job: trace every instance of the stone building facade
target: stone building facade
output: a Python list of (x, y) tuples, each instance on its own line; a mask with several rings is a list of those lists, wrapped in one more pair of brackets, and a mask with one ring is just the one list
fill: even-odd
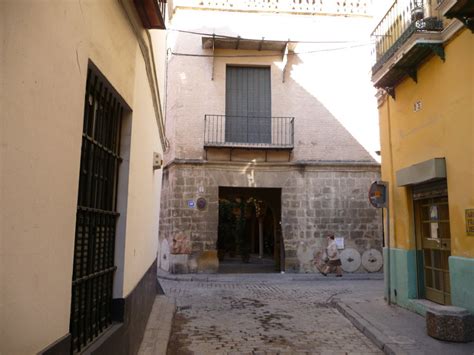
[[(344, 249), (360, 256), (368, 250), (382, 251), (381, 213), (369, 205), (366, 193), (371, 182), (378, 179), (380, 166), (368, 151), (377, 151), (378, 131), (374, 93), (368, 76), (370, 48), (360, 44), (370, 26), (370, 19), (361, 0), (358, 14), (352, 9), (327, 7), (298, 11), (280, 7), (270, 13), (264, 7), (248, 11), (246, 2), (230, 2), (219, 9), (210, 3), (174, 1), (174, 11), (171, 23), (175, 31), (168, 36), (168, 78), (166, 131), (170, 141), (170, 148), (165, 154), (160, 223), (161, 250), (159, 263), (163, 269), (177, 273), (218, 271), (219, 228), (223, 223), (219, 216), (220, 204), (226, 201), (249, 201), (256, 197), (267, 206), (271, 221), (264, 226), (263, 232), (255, 226), (255, 215), (247, 220), (254, 226), (246, 231), (250, 234), (271, 232), (276, 271), (317, 272), (313, 259), (326, 245), (325, 235), (331, 231), (344, 240)], [(239, 90), (250, 90), (244, 109), (257, 105), (260, 116), (272, 116), (267, 138), (232, 138), (227, 132), (232, 129), (229, 106), (242, 105)], [(239, 126), (238, 131), (246, 131), (247, 137), (262, 129), (262, 125), (249, 126), (253, 116), (250, 112), (245, 118), (248, 123)], [(247, 68), (256, 68), (262, 75), (245, 79)], [(265, 95), (269, 104), (255, 103), (257, 95)], [(236, 70), (242, 72), (243, 80), (230, 78)], [(353, 271), (363, 272), (368, 271), (360, 264)], [(343, 39), (352, 43), (340, 48)], [(299, 39), (298, 43), (288, 42), (288, 38)], [(290, 139), (277, 140), (287, 133)], [(234, 103), (233, 91), (239, 98)], [(278, 131), (283, 119), (285, 127)]]
[[(310, 165), (296, 167), (289, 165), (256, 167), (252, 171), (256, 187), (281, 189), (281, 206), (276, 206), (281, 214), (281, 222), (285, 253), (284, 270), (296, 272), (317, 272), (313, 261), (315, 252), (325, 248), (325, 234), (329, 232), (345, 237), (345, 248), (357, 249), (361, 254), (366, 250), (372, 249), (381, 250), (382, 242), (380, 231), (381, 216), (375, 209), (367, 205), (367, 186), (376, 178), (378, 166)], [(172, 238), (183, 234), (189, 237), (191, 244), (190, 253), (162, 255), (171, 262), (168, 270), (172, 272), (197, 272), (217, 270), (216, 256), (217, 231), (219, 220), (218, 212), (219, 194), (219, 186), (247, 186), (248, 173), (242, 175), (240, 164), (224, 166), (207, 162), (198, 163), (180, 163), (169, 165), (164, 174), (160, 223), (160, 234), (167, 243), (172, 244)], [(188, 205), (188, 201), (194, 201), (203, 197), (207, 202), (207, 206), (202, 210)], [(361, 266), (359, 271), (365, 270)]]

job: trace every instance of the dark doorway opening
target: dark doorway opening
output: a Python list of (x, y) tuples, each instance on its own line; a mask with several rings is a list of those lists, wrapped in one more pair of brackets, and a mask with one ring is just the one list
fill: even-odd
[(284, 250), (281, 229), (281, 188), (253, 188), (219, 187), (219, 219), (217, 248), (219, 260), (219, 273), (269, 273), (282, 271), (284, 263)]

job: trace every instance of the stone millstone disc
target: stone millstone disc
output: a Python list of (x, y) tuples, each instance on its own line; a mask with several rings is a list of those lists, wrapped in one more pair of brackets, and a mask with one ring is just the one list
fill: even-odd
[(167, 239), (164, 239), (161, 244), (160, 253), (160, 263), (159, 267), (165, 271), (169, 271), (170, 265), (169, 258), (170, 260), (170, 249), (169, 244)]
[(361, 258), (360, 254), (357, 250), (350, 248), (346, 249), (341, 252), (341, 257), (342, 269), (346, 272), (353, 272), (359, 269), (359, 268), (361, 264)]
[(382, 255), (379, 251), (374, 249), (370, 249), (370, 250), (365, 251), (362, 256), (362, 264), (365, 269), (370, 272), (376, 272), (380, 270), (383, 264), (383, 259)]

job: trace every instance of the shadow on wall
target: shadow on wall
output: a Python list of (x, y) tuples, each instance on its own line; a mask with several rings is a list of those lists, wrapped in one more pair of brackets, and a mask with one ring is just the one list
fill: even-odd
[[(322, 101), (334, 101), (333, 106), (349, 107), (352, 102), (351, 119), (356, 122), (361, 123), (361, 118), (358, 114), (359, 106), (365, 103), (361, 102), (356, 105), (351, 97), (340, 94), (334, 94), (334, 99), (332, 100), (327, 91), (338, 91), (334, 89), (348, 85), (338, 72), (337, 62), (333, 67), (325, 67), (326, 77), (333, 76), (320, 84), (311, 88), (310, 81), (321, 81), (321, 69), (312, 70), (311, 65), (316, 66), (316, 64), (305, 63), (299, 55), (290, 55), (288, 59), (284, 82), (281, 86), (281, 91), (276, 88), (272, 94), (275, 99), (279, 97), (288, 97), (280, 109), (279, 102), (275, 104), (275, 115), (280, 115), (279, 111), (283, 110), (282, 114), (295, 116), (295, 146), (294, 155), (297, 160), (310, 161), (314, 160), (327, 161), (339, 161), (376, 162), (371, 155), (342, 122)], [(283, 70), (276, 61), (271, 69), (278, 69), (280, 74), (283, 79)], [(318, 100), (318, 94), (327, 96)], [(375, 102), (369, 102), (365, 104), (373, 104), (375, 109)], [(376, 129), (378, 133), (378, 123)]]
[[(283, 64), (280, 52), (273, 57), (262, 57), (262, 52), (250, 51), (216, 49), (215, 63), (211, 57), (192, 57), (172, 55), (169, 64), (169, 86), (174, 88), (169, 92), (167, 125), (174, 139), (172, 151), (168, 158), (203, 159), (203, 137), (204, 115), (209, 114), (225, 114), (226, 96), (226, 66), (271, 66), (271, 85), (272, 117), (295, 117), (293, 161), (341, 161), (376, 162), (371, 155), (351, 132), (362, 130), (360, 126), (367, 117), (368, 112), (376, 111), (376, 104), (374, 99), (362, 89), (358, 89), (360, 81), (365, 78), (370, 86), (369, 77), (350, 70), (346, 62), (343, 69), (341, 64), (349, 58), (353, 50), (316, 53), (304, 62), (302, 58), (311, 55), (289, 55), (283, 83)], [(176, 36), (176, 52), (212, 55), (212, 50), (206, 50), (196, 46), (196, 42), (200, 42), (200, 37), (181, 33)], [(369, 129), (378, 138), (378, 124), (374, 123)], [(194, 45), (188, 48), (180, 42), (188, 43), (189, 36), (193, 36), (192, 40)], [(240, 55), (255, 55), (255, 57), (221, 57)], [(220, 33), (231, 33), (229, 28), (221, 28)], [(210, 79), (214, 71), (214, 80)]]

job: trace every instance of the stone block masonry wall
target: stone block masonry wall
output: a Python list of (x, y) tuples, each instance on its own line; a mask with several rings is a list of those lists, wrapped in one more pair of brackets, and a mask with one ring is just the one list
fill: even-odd
[[(172, 167), (164, 171), (160, 218), (160, 242), (166, 239), (171, 251), (169, 257), (171, 272), (196, 272), (205, 270), (198, 270), (199, 259), (205, 251), (211, 251), (216, 250), (218, 219), (218, 187), (204, 169), (200, 167), (188, 167), (184, 169)], [(189, 252), (182, 254), (173, 254), (173, 240), (184, 238), (189, 241)], [(205, 209), (199, 210), (195, 205), (198, 198), (204, 198), (207, 203)]]
[[(371, 248), (382, 251), (382, 227), (381, 212), (370, 205), (367, 196), (368, 186), (379, 177), (379, 168), (375, 166), (339, 166), (335, 167), (286, 164), (271, 166), (255, 166), (249, 169), (248, 165), (236, 164), (219, 165), (215, 164), (189, 164), (173, 164), (164, 170), (160, 223), (160, 243), (169, 243), (170, 254), (162, 256), (162, 267), (169, 264), (169, 271), (175, 273), (202, 272), (215, 272), (218, 265), (216, 250), (218, 223), (218, 195), (220, 186), (271, 188), (282, 188), (281, 204), (281, 221), (285, 252), (285, 270), (291, 272), (317, 272), (313, 260), (316, 253), (324, 249), (326, 245), (325, 233), (334, 232), (337, 237), (344, 237), (345, 248), (354, 248), (361, 254)], [(189, 250), (179, 254), (173, 253), (173, 240), (185, 238), (189, 241)], [(207, 201), (206, 209), (200, 210), (191, 204), (201, 197)], [(166, 252), (167, 248), (160, 248)]]
[(291, 183), (282, 189), (282, 228), (285, 241), (286, 263), (286, 270), (291, 271), (310, 272), (315, 270), (312, 260), (316, 251), (323, 250), (326, 245), (325, 235), (329, 232), (335, 233), (336, 237), (344, 237), (345, 248), (354, 248), (361, 254), (366, 250), (373, 248), (382, 251), (382, 229), (381, 212), (370, 205), (367, 198), (368, 185), (379, 177), (376, 172), (368, 171), (306, 171), (302, 173), (292, 173)]

